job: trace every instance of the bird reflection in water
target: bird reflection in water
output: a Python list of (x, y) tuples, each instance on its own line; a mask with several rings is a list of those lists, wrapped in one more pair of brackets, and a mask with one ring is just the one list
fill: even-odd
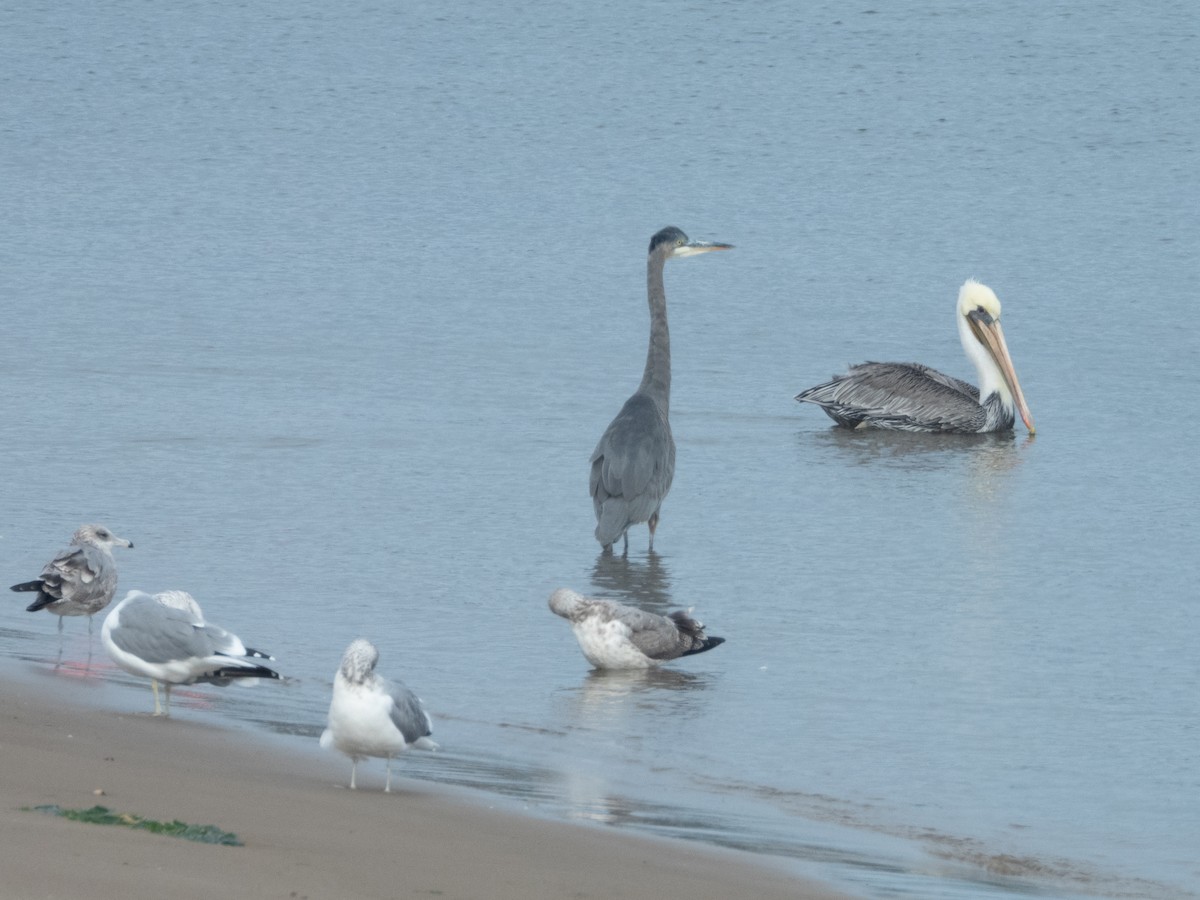
[(880, 466), (934, 474), (958, 470), (967, 476), (965, 486), (970, 495), (987, 499), (1004, 493), (1001, 489), (1010, 476), (1023, 462), (1025, 453), (1030, 452), (1037, 439), (1032, 433), (1018, 442), (1011, 433), (990, 433), (973, 435), (912, 433), (834, 428), (815, 433), (806, 432), (799, 435), (804, 453), (803, 464), (836, 462), (855, 467)]
[(1018, 453), (1037, 439), (1029, 434), (1019, 445), (1012, 433), (989, 433), (974, 435), (897, 432), (833, 428), (815, 432), (800, 433), (801, 442), (810, 444), (824, 457), (823, 462), (835, 458), (859, 466), (882, 464), (908, 469), (940, 470), (948, 460), (970, 458), (973, 464), (980, 462), (989, 467), (1007, 470), (1019, 464)]
[(670, 572), (660, 555), (653, 551), (649, 551), (644, 561), (602, 552), (597, 556), (591, 579), (595, 596), (627, 603), (654, 612), (663, 612), (665, 608), (672, 605)]
[(634, 670), (590, 670), (579, 686), (570, 693), (573, 725), (591, 730), (609, 731), (614, 724), (650, 713), (658, 721), (695, 715), (703, 693), (713, 684), (714, 678), (707, 673), (659, 668)]

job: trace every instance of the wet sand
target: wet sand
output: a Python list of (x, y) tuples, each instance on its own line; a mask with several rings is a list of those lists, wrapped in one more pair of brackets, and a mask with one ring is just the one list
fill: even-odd
[[(394, 777), (392, 794), (382, 793), (382, 762), (368, 764), (367, 790), (347, 790), (349, 764), (343, 757), (290, 755), (280, 740), (246, 731), (216, 727), (181, 714), (169, 720), (76, 705), (59, 689), (7, 678), (0, 690), (0, 870), (5, 898), (94, 898), (98, 900), (210, 897), (217, 892), (255, 898), (431, 898), (485, 900), (557, 898), (655, 898), (659, 900), (721, 900), (741, 896), (830, 900), (846, 896), (799, 879), (752, 856), (680, 842), (633, 836), (600, 827), (543, 820), (488, 808), (467, 793)], [(84, 824), (19, 808), (47, 804), (83, 809), (98, 803), (117, 811), (160, 820), (216, 825), (238, 835), (244, 847), (211, 846), (121, 827)]]

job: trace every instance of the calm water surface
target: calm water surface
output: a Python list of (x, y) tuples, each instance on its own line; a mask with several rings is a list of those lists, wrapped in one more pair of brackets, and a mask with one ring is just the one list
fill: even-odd
[[(7, 351), (0, 360), (0, 570), (10, 583), (29, 578), (82, 521), (103, 521), (138, 546), (119, 557), (122, 589), (189, 589), (216, 620), (275, 652), (287, 684), (186, 694), (180, 702), (313, 740), (322, 726), (332, 674), (347, 642), (363, 634), (429, 703), (444, 752), (405, 759), (408, 773), (509, 795), (541, 812), (759, 850), (864, 897), (1189, 896), (1200, 890), (1200, 653), (1196, 649), (1197, 268), (1200, 17), (1193, 4), (905, 4), (679, 3), (530, 5), (250, 3), (27, 3), (0, 11), (0, 298)], [(1006, 334), (1040, 434), (974, 438), (839, 433), (792, 395), (861, 359), (912, 359), (973, 379), (952, 323), (957, 286), (974, 275), (1004, 300)], [(600, 433), (638, 380), (645, 351), (644, 257), (649, 235), (668, 223), (737, 251), (668, 265), (678, 470), (652, 555), (639, 528), (626, 558), (599, 555), (587, 490), (588, 457)], [(726, 645), (650, 675), (591, 675), (568, 630), (544, 604), (563, 585), (661, 610), (690, 605)], [(84, 623), (70, 620), (58, 674), (109, 686), (97, 700), (149, 710), (149, 691), (88, 652)], [(52, 616), (29, 616), (14, 596), (0, 620), (0, 654), (51, 672), (58, 648)]]

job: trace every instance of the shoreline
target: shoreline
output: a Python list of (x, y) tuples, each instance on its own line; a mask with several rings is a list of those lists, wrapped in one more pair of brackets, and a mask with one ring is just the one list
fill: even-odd
[[(69, 897), (86, 893), (100, 900), (200, 896), (231, 887), (248, 896), (299, 898), (441, 897), (446, 898), (629, 898), (653, 896), (659, 900), (720, 900), (752, 892), (757, 899), (847, 900), (850, 896), (776, 868), (751, 854), (578, 823), (558, 822), (487, 807), (482, 797), (393, 775), (393, 792), (345, 788), (350, 763), (338, 754), (287, 754), (281, 739), (260, 737), (251, 730), (180, 718), (165, 719), (83, 705), (62, 686), (38, 684), (23, 673), (16, 679), (6, 678), (0, 696), (0, 748), (5, 766), (0, 788), (0, 864), (8, 897)], [(153, 819), (217, 826), (238, 835), (245, 847), (205, 845), (119, 827), (84, 824), (21, 809), (46, 804), (79, 809), (96, 805)]]

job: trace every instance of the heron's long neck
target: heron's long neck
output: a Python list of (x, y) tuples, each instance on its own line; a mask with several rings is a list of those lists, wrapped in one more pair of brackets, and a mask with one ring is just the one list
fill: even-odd
[(668, 411), (671, 378), (670, 357), (670, 345), (663, 274), (665, 257), (653, 253), (648, 262), (648, 298), (651, 320), (649, 344), (643, 378), (638, 391), (649, 395), (660, 404), (664, 412)]

